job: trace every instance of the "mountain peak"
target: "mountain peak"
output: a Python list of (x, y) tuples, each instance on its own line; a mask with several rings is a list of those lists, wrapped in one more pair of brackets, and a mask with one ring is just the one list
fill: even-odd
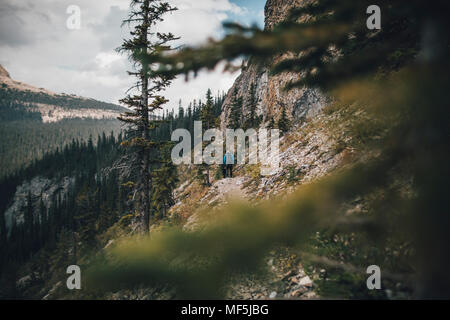
[(0, 66), (0, 75), (1, 77), (5, 77), (10, 78), (10, 75), (6, 69), (1, 65)]

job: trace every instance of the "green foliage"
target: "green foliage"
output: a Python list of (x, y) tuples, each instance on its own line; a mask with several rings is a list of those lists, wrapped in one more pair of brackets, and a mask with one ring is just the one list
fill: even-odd
[(295, 166), (290, 166), (288, 169), (288, 177), (287, 179), (288, 183), (293, 184), (297, 182), (298, 182), (299, 178), (298, 176), (298, 172)]
[[(273, 243), (279, 243), (302, 246), (314, 230), (330, 225), (334, 225), (338, 216), (338, 212), (330, 213), (328, 207), (333, 203), (338, 203), (357, 192), (368, 192), (373, 186), (367, 186), (365, 178), (371, 177), (377, 185), (385, 181), (376, 176), (378, 168), (358, 166), (353, 172), (343, 172), (339, 175), (321, 180), (313, 185), (305, 185), (294, 195), (282, 201), (273, 201), (256, 206), (236, 205), (226, 208), (216, 214), (208, 227), (200, 231), (187, 233), (176, 229), (156, 235), (150, 240), (128, 241), (114, 249), (112, 261), (99, 260), (89, 272), (90, 281), (105, 288), (116, 289), (122, 284), (129, 285), (145, 282), (150, 285), (169, 282), (179, 287), (181, 297), (200, 298), (220, 297), (224, 279), (231, 273), (238, 271), (258, 271), (260, 260)], [(171, 262), (176, 257), (177, 263), (168, 268), (166, 264)], [(117, 258), (123, 263), (120, 267), (114, 263)], [(324, 203), (323, 196), (329, 201)]]
[[(221, 107), (224, 99), (224, 97), (217, 97), (215, 103), (210, 90), (208, 88), (206, 95), (206, 103), (204, 104), (199, 103), (198, 111), (200, 115), (199, 119), (195, 119), (195, 108), (194, 111), (194, 116), (193, 120), (198, 120), (202, 121), (202, 127), (203, 131), (214, 128), (218, 128), (216, 119), (219, 119), (221, 111)], [(203, 163), (196, 166), (196, 173), (195, 178), (200, 181), (201, 184), (205, 186), (210, 186), (210, 165)], [(207, 142), (202, 142), (202, 148), (206, 148)], [(193, 136), (193, 127), (191, 130), (191, 136)]]
[(267, 126), (267, 129), (275, 129), (276, 125), (275, 127), (275, 121), (273, 117), (274, 116), (270, 117), (270, 119)]
[[(106, 245), (112, 239), (122, 237), (131, 232), (135, 218), (130, 201), (135, 183), (127, 179), (123, 180), (119, 170), (115, 170), (118, 160), (125, 154), (120, 146), (122, 142), (122, 133), (117, 137), (112, 132), (109, 136), (103, 133), (96, 138), (83, 141), (73, 140), (62, 149), (46, 153), (43, 158), (0, 181), (0, 201), (0, 246), (2, 254), (0, 261), (0, 270), (14, 278), (9, 283), (6, 277), (0, 293), (7, 297), (15, 297), (22, 293), (15, 291), (15, 273), (10, 272), (10, 267), (16, 264), (21, 266), (33, 263), (42, 278), (33, 288), (40, 288), (36, 291), (23, 293), (26, 297), (43, 298), (39, 294), (45, 282), (49, 291), (54, 284), (65, 277), (63, 267), (76, 262), (80, 263), (92, 252)], [(48, 208), (43, 203), (42, 198), (34, 198), (31, 202), (35, 217), (39, 216), (41, 221), (27, 219), (28, 232), (21, 225), (15, 226), (8, 241), (6, 237), (6, 227), (3, 213), (10, 203), (17, 187), (25, 181), (33, 179), (37, 175), (58, 181), (66, 177), (75, 177), (76, 181), (72, 189), (66, 197), (53, 200)], [(156, 221), (163, 217), (173, 203), (173, 191), (177, 182), (176, 167), (168, 161), (167, 149), (161, 156), (163, 161), (154, 165), (152, 169), (154, 181), (152, 191), (153, 213)], [(185, 128), (193, 131), (193, 120), (200, 119), (203, 103), (192, 102), (191, 107), (184, 108), (176, 115), (169, 111), (165, 116), (163, 123), (150, 133), (152, 139), (163, 142), (169, 140), (173, 128)], [(220, 113), (224, 95), (213, 97), (213, 112), (216, 119)], [(58, 130), (63, 133), (72, 127), (61, 126)]]
[(50, 153), (62, 149), (74, 140), (87, 141), (90, 136), (96, 137), (105, 132), (114, 131), (115, 136), (121, 132), (119, 120), (111, 119), (65, 119), (52, 123), (43, 123), (40, 112), (36, 109), (36, 103), (47, 104), (68, 110), (79, 109), (88, 111), (94, 108), (109, 111), (124, 111), (122, 107), (112, 104), (105, 103), (90, 99), (86, 99), (63, 95), (52, 96), (42, 93), (35, 93), (27, 91), (20, 91), (8, 88), (0, 90), (0, 119), (1, 123), (0, 132), (2, 139), (0, 143), (0, 177), (3, 177), (29, 165), (35, 160), (42, 159), (46, 153)]
[(217, 165), (219, 166), (216, 166), (216, 169), (214, 175), (214, 179), (217, 180), (221, 180), (223, 177), (223, 170), (221, 165)]
[(208, 166), (205, 164), (199, 164), (201, 165), (197, 165), (195, 179), (199, 181), (203, 186), (209, 186), (210, 182), (209, 179), (209, 175)]
[(156, 169), (153, 173), (153, 179), (152, 202), (153, 208), (157, 215), (161, 218), (165, 218), (168, 210), (171, 206), (175, 204), (174, 199), (174, 191), (179, 181), (176, 167), (170, 159), (170, 150), (166, 150), (164, 158), (164, 162), (160, 168)]
[(207, 130), (215, 127), (215, 118), (216, 118), (213, 112), (214, 103), (211, 91), (209, 88), (206, 94), (206, 101), (205, 105), (203, 105), (201, 112), (201, 120), (205, 129)]
[(131, 38), (124, 41), (118, 52), (127, 52), (129, 59), (133, 62), (134, 70), (128, 73), (136, 78), (136, 83), (130, 90), (138, 88), (137, 94), (128, 94), (121, 102), (129, 107), (130, 111), (124, 112), (119, 118), (127, 127), (123, 146), (127, 147), (128, 157), (122, 159), (124, 166), (128, 167), (128, 176), (135, 180), (135, 185), (133, 201), (141, 231), (145, 233), (149, 233), (151, 208), (151, 172), (152, 166), (161, 162), (160, 149), (165, 143), (152, 139), (151, 132), (161, 125), (162, 121), (154, 115), (159, 111), (163, 110), (163, 106), (169, 101), (160, 94), (171, 84), (174, 76), (158, 74), (152, 71), (157, 65), (147, 64), (142, 61), (142, 55), (147, 54), (154, 55), (172, 50), (170, 44), (173, 41), (178, 39), (172, 33), (154, 32), (155, 24), (163, 20), (165, 15), (178, 9), (165, 2), (158, 0), (135, 0), (131, 2), (131, 10), (128, 18), (122, 22), (133, 27), (130, 33)]
[[(160, 71), (165, 74), (188, 74), (192, 71), (196, 75), (201, 68), (213, 69), (223, 60), (229, 61), (242, 56), (265, 59), (287, 52), (292, 52), (299, 55), (286, 59), (274, 66), (273, 73), (280, 73), (286, 71), (304, 73), (304, 77), (298, 80), (293, 80), (287, 87), (291, 88), (306, 84), (330, 87), (339, 82), (361, 75), (378, 71), (380, 67), (390, 71), (394, 66), (399, 67), (412, 60), (418, 51), (419, 41), (423, 20), (416, 19), (418, 11), (423, 16), (437, 17), (439, 30), (447, 30), (448, 24), (438, 15), (448, 9), (446, 2), (438, 0), (433, 1), (432, 9), (423, 10), (422, 3), (415, 1), (406, 7), (402, 1), (382, 1), (378, 3), (383, 13), (383, 28), (382, 32), (368, 30), (366, 26), (367, 15), (362, 14), (372, 2), (366, 0), (355, 3), (349, 0), (338, 2), (334, 0), (322, 0), (309, 3), (293, 10), (287, 20), (271, 29), (263, 30), (253, 27), (245, 27), (230, 23), (225, 25), (230, 31), (224, 39), (217, 41), (212, 40), (204, 46), (196, 49), (187, 47), (172, 56), (149, 56), (146, 61), (160, 61), (164, 64)], [(344, 56), (340, 59), (335, 59), (336, 53), (340, 51)]]
[[(448, 253), (450, 219), (448, 198), (450, 153), (448, 131), (449, 49), (447, 37), (449, 3), (444, 1), (409, 1), (380, 1), (382, 9), (389, 4), (389, 10), (384, 10), (382, 32), (373, 32), (366, 29), (364, 12), (370, 2), (322, 0), (313, 2), (294, 11), (290, 20), (270, 30), (261, 31), (254, 28), (234, 27), (235, 33), (198, 49), (186, 48), (173, 56), (145, 55), (145, 61), (172, 64), (171, 68), (162, 67), (162, 74), (186, 73), (214, 67), (221, 61), (252, 54), (255, 58), (265, 58), (276, 54), (290, 52), (298, 56), (276, 65), (273, 72), (304, 72), (305, 77), (291, 83), (289, 88), (311, 83), (326, 89), (342, 105), (358, 105), (385, 131), (376, 139), (372, 138), (381, 132), (370, 127), (355, 127), (354, 134), (366, 153), (355, 163), (349, 164), (318, 180), (302, 185), (290, 196), (256, 204), (236, 204), (217, 210), (205, 228), (190, 233), (174, 227), (145, 238), (126, 239), (108, 251), (108, 255), (96, 256), (86, 275), (90, 288), (113, 290), (141, 285), (173, 284), (179, 298), (219, 298), (224, 296), (224, 286), (231, 273), (260, 271), (263, 258), (274, 244), (286, 245), (300, 251), (311, 272), (318, 266), (327, 267), (326, 273), (318, 281), (320, 292), (327, 297), (354, 298), (386, 298), (383, 292), (368, 293), (364, 287), (367, 265), (376, 264), (382, 268), (383, 288), (394, 290), (401, 288), (419, 298), (450, 298), (449, 258)], [(412, 61), (416, 52), (422, 52), (422, 58)], [(311, 19), (296, 19), (310, 13)], [(344, 54), (341, 59), (335, 54), (336, 50)]]
[(73, 232), (68, 231), (68, 230), (64, 228), (59, 232), (58, 238), (53, 256), (52, 255), (51, 267), (50, 271), (54, 272), (58, 272), (61, 274), (64, 269), (68, 266), (76, 262), (75, 251), (76, 241)]
[[(0, 271), (8, 270), (9, 266), (35, 260), (45, 252), (52, 253), (55, 268), (68, 261), (66, 254), (70, 248), (72, 262), (79, 257), (97, 246), (97, 235), (103, 232), (116, 222), (129, 208), (116, 172), (104, 173), (109, 170), (120, 154), (119, 147), (121, 140), (117, 140), (113, 134), (109, 136), (103, 135), (98, 137), (97, 147), (90, 143), (74, 141), (61, 151), (46, 154), (43, 159), (7, 178), (0, 181), (0, 189), (2, 193), (0, 199), (0, 209), (3, 219), (5, 210), (10, 204), (16, 190), (17, 186), (39, 175), (57, 182), (66, 177), (71, 177), (75, 179), (69, 190), (62, 197), (58, 196), (51, 199), (48, 207), (43, 202), (42, 195), (38, 196), (29, 193), (26, 197), (26, 205), (23, 210), (25, 220), (22, 224), (18, 223), (9, 230), (9, 238), (5, 225), (1, 229), (0, 246), (2, 250), (2, 257), (0, 267)], [(35, 263), (44, 268), (46, 259)]]
[(23, 91), (10, 88), (4, 88), (4, 87), (0, 89), (0, 102), (3, 108), (4, 107), (8, 106), (7, 110), (2, 109), (0, 112), (0, 119), (4, 120), (11, 117), (18, 118), (21, 113), (27, 110), (34, 115), (36, 115), (36, 111), (29, 110), (37, 104), (42, 104), (60, 107), (66, 110), (77, 109), (99, 109), (107, 111), (116, 111), (121, 112), (125, 111), (125, 108), (115, 104), (103, 102), (92, 99), (88, 99), (71, 95), (61, 94), (63, 95), (51, 95), (40, 92)]
[(29, 165), (34, 161), (42, 159), (46, 153), (50, 153), (62, 149), (74, 140), (87, 141), (90, 136), (96, 137), (105, 132), (114, 131), (115, 136), (120, 133), (120, 123), (114, 119), (65, 119), (52, 123), (43, 123), (41, 115), (37, 110), (36, 104), (47, 104), (67, 110), (76, 109), (86, 110), (99, 109), (107, 111), (121, 111), (125, 109), (117, 105), (66, 95), (50, 95), (42, 93), (37, 93), (6, 88), (0, 90), (0, 120), (2, 124), (0, 131), (2, 138), (0, 145), (0, 177), (3, 177)]
[(117, 105), (67, 95), (51, 95), (7, 88), (2, 88), (0, 92), (0, 120), (2, 124), (0, 131), (2, 138), (0, 145), (0, 177), (3, 177), (29, 165), (36, 160), (42, 159), (46, 153), (50, 153), (62, 149), (74, 140), (87, 141), (90, 136), (96, 137), (105, 132), (114, 131), (115, 136), (121, 132), (120, 122), (114, 119), (63, 119), (57, 122), (43, 124), (41, 114), (37, 109), (37, 104), (45, 104), (68, 110), (75, 109), (88, 111), (94, 109), (109, 111), (124, 111), (125, 109)]
[(249, 111), (247, 117), (245, 121), (245, 129), (254, 128), (256, 128), (255, 129), (259, 127), (262, 119), (262, 116), (258, 116), (257, 113), (257, 101), (255, 84), (253, 82), (250, 86), (250, 93), (249, 91), (250, 98), (248, 102), (248, 109)]
[[(126, 243), (112, 253), (120, 264), (102, 260), (91, 269), (91, 280), (110, 288), (138, 283), (145, 279), (150, 283), (174, 283), (181, 297), (221, 297), (225, 276), (236, 270), (256, 270), (266, 250), (275, 243), (283, 243), (307, 251), (316, 249), (318, 254), (338, 258), (338, 264), (329, 259), (321, 259), (321, 264), (331, 265), (329, 283), (319, 289), (329, 296), (368, 298), (367, 291), (363, 291), (363, 276), (354, 273), (372, 264), (381, 264), (384, 277), (394, 279), (415, 292), (415, 297), (446, 298), (450, 296), (450, 286), (448, 248), (450, 219), (446, 192), (449, 188), (448, 102), (445, 96), (449, 89), (448, 40), (445, 33), (450, 27), (445, 12), (449, 12), (449, 2), (435, 0), (426, 4), (421, 1), (380, 1), (383, 14), (383, 30), (367, 31), (364, 13), (370, 1), (312, 1), (293, 11), (289, 19), (269, 31), (230, 25), (234, 32), (219, 41), (212, 41), (200, 48), (185, 48), (171, 56), (147, 56), (145, 60), (163, 62), (162, 74), (195, 73), (204, 68), (212, 69), (221, 61), (251, 55), (255, 58), (266, 58), (290, 51), (294, 56), (274, 66), (273, 73), (296, 72), (300, 77), (288, 85), (288, 89), (309, 84), (329, 90), (333, 97), (345, 105), (358, 104), (377, 122), (381, 122), (388, 130), (377, 139), (365, 139), (380, 132), (366, 127), (355, 127), (356, 140), (370, 147), (371, 152), (355, 164), (347, 166), (329, 176), (302, 186), (289, 198), (279, 202), (273, 201), (256, 206), (230, 207), (222, 218), (212, 222), (207, 229), (191, 233), (174, 230), (160, 234), (151, 240)], [(325, 251), (318, 250), (314, 243), (310, 246), (311, 236), (330, 229), (329, 236), (348, 239), (326, 247)], [(360, 215), (348, 213), (342, 208), (360, 198), (367, 199), (373, 197), (378, 201), (369, 201), (369, 209)], [(407, 247), (414, 243), (414, 254), (399, 257), (395, 249)], [(413, 181), (411, 193), (405, 192), (406, 181)], [(350, 264), (350, 273), (338, 266)], [(414, 60), (417, 52), (421, 52), (421, 59)], [(395, 289), (388, 280), (386, 287)], [(375, 293), (373, 298), (386, 297)]]
[(86, 183), (82, 189), (75, 200), (76, 202), (77, 212), (75, 213), (74, 220), (76, 226), (77, 234), (77, 238), (88, 246), (92, 245), (95, 239), (95, 236), (97, 232), (96, 223), (96, 216), (94, 200), (96, 196), (96, 192), (89, 189)]
[(281, 111), (282, 109), (280, 117), (277, 123), (277, 126), (278, 128), (281, 132), (283, 134), (288, 132), (290, 128), (291, 123), (287, 116), (285, 107), (283, 104)]
[(242, 97), (238, 97), (238, 91), (236, 87), (233, 92), (233, 94), (231, 102), (231, 108), (229, 118), (230, 116), (229, 128), (232, 129), (236, 129), (241, 127), (242, 121), (242, 115), (243, 101)]

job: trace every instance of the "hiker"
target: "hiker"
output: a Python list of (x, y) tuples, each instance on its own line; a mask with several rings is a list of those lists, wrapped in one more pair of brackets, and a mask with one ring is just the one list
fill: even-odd
[(226, 169), (226, 165), (224, 162), (222, 165), (222, 172), (223, 178), (226, 178), (227, 174)]
[(234, 154), (231, 152), (226, 152), (226, 153), (224, 156), (225, 177), (229, 176), (231, 179), (233, 176), (233, 172), (232, 174), (234, 162)]

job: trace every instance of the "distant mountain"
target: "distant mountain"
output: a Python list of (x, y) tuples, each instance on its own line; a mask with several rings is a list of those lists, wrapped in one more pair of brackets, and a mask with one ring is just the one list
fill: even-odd
[(8, 71), (1, 65), (0, 66), (0, 83), (3, 89), (4, 88), (8, 88), (17, 90), (22, 91), (26, 91), (38, 93), (42, 93), (50, 95), (54, 95), (56, 94), (52, 92), (41, 88), (37, 88), (21, 82), (12, 79)]
[(10, 76), (6, 69), (5, 70), (1, 64), (0, 66), (0, 77), (3, 77), (10, 78)]
[(42, 88), (38, 88), (12, 79), (8, 71), (0, 65), (0, 134), (2, 138), (0, 142), (0, 177), (13, 172), (37, 159), (42, 158), (44, 154), (63, 147), (74, 140), (86, 141), (91, 137), (96, 142), (98, 136), (104, 133), (110, 134), (112, 130), (116, 135), (120, 130), (120, 123), (117, 119), (118, 115), (128, 109), (120, 106), (74, 95), (58, 94)]
[[(24, 105), (23, 111), (34, 113), (40, 113), (42, 122), (46, 123), (59, 121), (63, 119), (83, 118), (100, 119), (116, 119), (118, 115), (127, 109), (120, 106), (74, 95), (62, 94), (57, 94), (42, 88), (37, 88), (24, 83), (13, 80), (7, 71), (0, 64), (0, 98), (3, 103), (1, 112), (4, 113), (8, 106), (7, 102)], [(0, 120), (5, 120), (1, 117)]]

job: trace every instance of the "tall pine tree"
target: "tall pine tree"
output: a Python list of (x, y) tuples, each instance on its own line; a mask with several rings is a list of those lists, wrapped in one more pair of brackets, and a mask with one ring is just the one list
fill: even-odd
[(233, 92), (231, 107), (230, 122), (229, 124), (231, 128), (229, 129), (236, 129), (240, 127), (241, 126), (242, 112), (242, 108), (243, 102), (242, 97), (238, 97), (238, 91), (236, 87)]
[(245, 129), (253, 128), (255, 129), (259, 127), (261, 120), (259, 116), (258, 118), (257, 111), (257, 105), (256, 88), (255, 83), (252, 83), (250, 87), (248, 106), (248, 110), (249, 109), (247, 118), (245, 122)]
[(159, 168), (153, 172), (153, 177), (154, 185), (153, 183), (152, 202), (153, 208), (156, 214), (158, 214), (160, 218), (164, 218), (167, 214), (168, 209), (175, 204), (174, 197), (174, 191), (179, 180), (178, 178), (176, 166), (173, 163), (170, 158), (170, 148), (167, 148), (162, 152), (164, 161), (160, 168)]
[(159, 93), (170, 85), (173, 76), (155, 74), (152, 70), (153, 64), (143, 63), (142, 59), (170, 49), (170, 42), (177, 39), (172, 33), (152, 32), (156, 23), (163, 21), (163, 17), (166, 13), (177, 10), (166, 2), (158, 0), (132, 0), (131, 5), (131, 12), (124, 24), (134, 25), (134, 29), (130, 32), (132, 38), (124, 41), (119, 51), (128, 53), (130, 58), (134, 64), (134, 71), (128, 73), (137, 78), (136, 85), (131, 89), (137, 89), (139, 93), (134, 95), (128, 94), (121, 102), (133, 110), (125, 113), (118, 118), (128, 125), (127, 137), (122, 144), (127, 147), (129, 151), (127, 161), (131, 175), (135, 177), (135, 187), (134, 191), (135, 197), (134, 207), (139, 220), (142, 233), (148, 233), (150, 220), (150, 207), (151, 179), (150, 168), (153, 161), (152, 157), (156, 154), (159, 144), (155, 141), (150, 139), (150, 133), (156, 126), (157, 119), (150, 116), (163, 107), (168, 101)]
[(283, 134), (289, 131), (290, 125), (290, 121), (287, 116), (286, 112), (286, 108), (284, 104), (283, 103), (281, 110), (282, 110), (281, 113), (280, 117), (277, 123), (277, 126), (278, 128), (281, 132)]
[[(215, 116), (213, 112), (214, 110), (214, 102), (211, 91), (209, 88), (206, 94), (206, 102), (203, 106), (201, 110), (201, 118), (203, 131), (205, 131), (214, 128), (215, 124)], [(197, 177), (202, 180), (205, 185), (210, 185), (210, 167), (208, 164), (204, 163), (198, 166)], [(203, 141), (203, 149), (207, 143)]]

